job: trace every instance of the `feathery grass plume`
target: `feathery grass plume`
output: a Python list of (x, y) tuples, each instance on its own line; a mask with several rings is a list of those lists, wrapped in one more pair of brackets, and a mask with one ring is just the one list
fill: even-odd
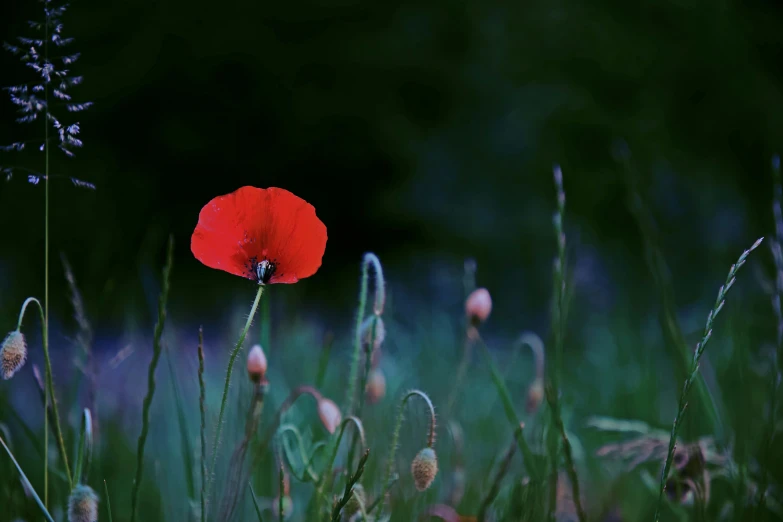
[(166, 263), (163, 270), (161, 291), (158, 303), (158, 317), (154, 331), (153, 344), (153, 353), (148, 370), (148, 381), (147, 392), (143, 402), (142, 421), (142, 429), (138, 439), (136, 469), (131, 494), (131, 513), (130, 518), (131, 522), (135, 522), (137, 513), (139, 491), (143, 474), (145, 444), (149, 430), (149, 413), (156, 388), (155, 377), (155, 371), (162, 352), (162, 346), (161, 341), (167, 313), (166, 309), (170, 285), (170, 278), (173, 261), (174, 241), (173, 236), (169, 236)]
[[(385, 282), (382, 267), (378, 258), (375, 254), (369, 252), (364, 255), (361, 267), (361, 275), (359, 301), (355, 331), (355, 338), (354, 347), (349, 374), (349, 381), (346, 412), (354, 414), (354, 409), (357, 391), (359, 384), (359, 366), (364, 336), (363, 325), (368, 292), (369, 276), (369, 266), (372, 265), (375, 273), (375, 292), (373, 304), (373, 310), (374, 316), (380, 318), (383, 312), (385, 301)], [(377, 326), (376, 331), (373, 335), (377, 334)], [(368, 352), (367, 357), (371, 357)]]
[[(677, 314), (674, 288), (669, 267), (663, 254), (658, 226), (653, 215), (643, 199), (639, 183), (639, 176), (632, 166), (630, 153), (623, 142), (615, 153), (615, 160), (621, 164), (626, 174), (627, 188), (627, 206), (636, 223), (643, 241), (645, 261), (654, 283), (660, 302), (659, 323), (666, 340), (665, 347), (669, 350), (674, 363), (674, 378), (679, 382), (688, 378), (690, 361), (692, 356), (691, 350), (683, 332)], [(699, 374), (695, 383), (696, 391), (704, 407), (713, 431), (719, 440), (723, 440), (725, 430), (719, 414), (719, 407), (715, 398)]]
[[(221, 434), (223, 426), (223, 420), (227, 403), (230, 384), (234, 363), (240, 352), (259, 305), (260, 300), (266, 285), (259, 285), (246, 322), (234, 347), (229, 357), (219, 413), (213, 443), (212, 454), (210, 467), (214, 480), (214, 472), (216, 468), (217, 457)], [(208, 503), (213, 480), (209, 480), (206, 496)]]
[(29, 495), (31, 495), (45, 516), (48, 522), (54, 522), (54, 520), (50, 514), (21, 468), (2, 436), (0, 436), (0, 444), (6, 452), (20, 476), (21, 481)]
[(478, 513), (477, 518), (478, 522), (484, 522), (489, 508), (492, 503), (497, 496), (500, 490), (500, 484), (507, 473), (517, 448), (516, 442), (514, 440), (511, 444), (502, 460), (489, 491), (482, 501)]
[[(548, 381), (544, 388), (544, 394), (550, 409), (553, 423), (558, 431), (563, 447), (567, 473), (571, 483), (576, 511), (580, 522), (586, 522), (586, 515), (581, 505), (578, 477), (573, 459), (570, 443), (562, 419), (559, 401), (559, 377), (561, 370), (565, 321), (566, 269), (566, 238), (563, 227), (566, 197), (563, 184), (563, 177), (561, 167), (556, 164), (553, 169), (553, 177), (557, 194), (557, 210), (554, 215), (553, 221), (558, 250), (558, 254), (554, 262), (554, 293), (552, 317), (552, 328), (554, 336), (554, 355), (548, 358), (553, 364), (547, 376)], [(551, 429), (547, 436), (547, 445), (552, 467), (550, 474), (549, 513), (550, 521), (555, 517), (555, 502), (558, 478), (558, 445), (556, 436)]]
[[(389, 447), (385, 477), (381, 493), (378, 498), (383, 499), (390, 487), (394, 471), (396, 453), (399, 443), (399, 438), (402, 425), (404, 418), (405, 409), (410, 399), (416, 397), (423, 401), (429, 411), (429, 426), (427, 438), (427, 448), (434, 449), (437, 427), (435, 409), (433, 404), (428, 395), (422, 391), (414, 389), (405, 393), (401, 399), (397, 417), (394, 426), (391, 443)], [(374, 504), (368, 511), (369, 514), (375, 506)], [(376, 505), (380, 505), (379, 501)]]
[(200, 496), (201, 522), (206, 522), (206, 498), (207, 474), (207, 459), (206, 450), (207, 446), (206, 435), (206, 409), (205, 405), (206, 395), (206, 390), (204, 376), (204, 372), (205, 366), (204, 361), (203, 338), (203, 326), (200, 325), (198, 335), (198, 359), (199, 363), (198, 368), (199, 394), (200, 426), (200, 432), (201, 460), (200, 464), (201, 478)]
[(24, 335), (17, 330), (8, 334), (0, 347), (0, 374), (4, 380), (8, 380), (12, 378), (14, 374), (22, 368), (27, 358), (27, 348)]
[(89, 486), (81, 485), (77, 485), (70, 494), (68, 504), (68, 522), (98, 522), (98, 498), (95, 492)]
[(34, 304), (39, 312), (41, 322), (45, 367), (45, 382), (43, 382), (43, 396), (45, 427), (44, 453), (45, 459), (45, 504), (48, 504), (48, 426), (51, 418), (51, 423), (68, 482), (71, 488), (73, 484), (73, 479), (70, 468), (59, 418), (58, 408), (55, 394), (51, 364), (48, 347), (48, 324), (46, 320), (45, 309), (37, 298), (29, 297), (24, 301), (19, 314), (16, 331), (20, 331), (27, 308), (30, 304)]
[(437, 456), (434, 450), (430, 447), (426, 447), (419, 451), (411, 463), (411, 473), (413, 477), (415, 486), (418, 491), (422, 492), (428, 489), (436, 477), (438, 470)]
[(725, 282), (720, 288), (713, 308), (708, 315), (703, 335), (694, 352), (691, 364), (690, 374), (686, 380), (680, 398), (677, 413), (672, 426), (666, 460), (661, 474), (658, 500), (654, 517), (655, 522), (659, 521), (659, 515), (669, 473), (673, 460), (675, 445), (687, 404), (687, 396), (697, 377), (699, 370), (699, 364), (707, 343), (712, 336), (714, 320), (724, 307), (726, 295), (735, 282), (737, 271), (744, 265), (749, 254), (759, 246), (763, 240), (762, 236), (750, 248), (742, 253), (735, 264), (731, 266)]
[(762, 444), (761, 473), (757, 501), (759, 512), (765, 510), (768, 484), (768, 463), (772, 457), (772, 444), (775, 432), (778, 390), (783, 379), (783, 209), (783, 185), (781, 184), (780, 157), (776, 154), (772, 159), (773, 187), (773, 213), (775, 232), (770, 242), (770, 246), (776, 274), (772, 293), (771, 302), (777, 323), (776, 336), (775, 366), (771, 376), (769, 415)]
[(341, 516), (341, 512), (351, 498), (353, 493), (353, 489), (360, 479), (364, 471), (366, 463), (369, 457), (370, 450), (368, 447), (365, 451), (359, 461), (356, 472), (349, 476), (347, 480), (342, 498), (337, 501), (332, 509), (331, 518), (331, 522), (339, 522)]

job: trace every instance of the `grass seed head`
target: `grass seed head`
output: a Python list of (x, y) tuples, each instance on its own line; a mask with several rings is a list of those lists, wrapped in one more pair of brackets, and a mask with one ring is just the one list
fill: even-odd
[(73, 490), (69, 498), (68, 507), (68, 522), (98, 522), (98, 498), (94, 491), (89, 487), (84, 485), (77, 485)]
[(353, 486), (352, 493), (344, 509), (345, 514), (350, 518), (355, 514), (360, 512), (363, 506), (366, 506), (366, 494), (362, 485), (358, 483)]
[(247, 368), (249, 377), (252, 382), (259, 384), (265, 380), (265, 376), (267, 369), (267, 359), (260, 345), (254, 345), (249, 352), (247, 362)]
[(318, 412), (321, 422), (330, 434), (333, 434), (342, 421), (342, 415), (340, 409), (331, 399), (321, 398), (318, 401)]
[(437, 456), (433, 448), (427, 447), (418, 452), (411, 465), (411, 470), (414, 480), (415, 487), (418, 491), (422, 492), (428, 489), (436, 477), (438, 470)]
[(0, 373), (5, 380), (12, 378), (14, 374), (22, 368), (26, 360), (27, 354), (27, 349), (24, 335), (18, 331), (13, 331), (7, 335), (0, 347)]
[(465, 303), (465, 307), (466, 315), (471, 324), (476, 325), (480, 324), (486, 321), (490, 314), (492, 309), (492, 300), (490, 294), (486, 288), (478, 288), (469, 295)]

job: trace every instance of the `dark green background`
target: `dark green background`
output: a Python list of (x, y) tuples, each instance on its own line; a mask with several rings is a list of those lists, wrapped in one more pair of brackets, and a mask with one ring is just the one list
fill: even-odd
[[(68, 254), (94, 321), (110, 329), (130, 313), (148, 315), (155, 291), (144, 292), (143, 280), (160, 269), (166, 235), (173, 232), (178, 246), (172, 302), (200, 322), (236, 299), (249, 300), (253, 291), (245, 281), (203, 267), (189, 255), (189, 238), (203, 203), (246, 184), (284, 187), (313, 203), (330, 233), (323, 269), (309, 281), (275, 293), (297, 298), (298, 308), (350, 325), (345, 308), (355, 300), (360, 254), (372, 249), (386, 265), (391, 289), (417, 300), (459, 307), (459, 289), (448, 287), (461, 274), (463, 258), (477, 257), (479, 283), (488, 286), (508, 313), (496, 316), (497, 324), (517, 329), (520, 316), (534, 325), (546, 320), (552, 255), (553, 163), (563, 164), (568, 195), (567, 223), (572, 267), (584, 267), (589, 286), (608, 308), (616, 291), (624, 292), (643, 307), (655, 303), (636, 228), (625, 205), (625, 175), (612, 158), (613, 143), (624, 140), (644, 181), (644, 194), (660, 223), (681, 305), (710, 299), (728, 264), (757, 237), (771, 231), (769, 160), (781, 143), (781, 6), (774, 2), (524, 2), (269, 2), (127, 1), (112, 5), (94, 0), (76, 0), (62, 21), (83, 57), (73, 68), (86, 82), (72, 93), (96, 106), (80, 116), (85, 146), (73, 161), (55, 154), (51, 171), (96, 183), (97, 192), (74, 189), (65, 179), (51, 182), (53, 307), (59, 317), (70, 315), (57, 254)], [(0, 185), (0, 308), (13, 311), (27, 294), (42, 294), (43, 189), (18, 178)], [(39, 16), (38, 2), (13, 0), (2, 5), (0, 34), (5, 41), (25, 32), (25, 21)], [(32, 138), (41, 130), (14, 125), (11, 103), (0, 104), (0, 141)], [(31, 81), (32, 72), (3, 55), (1, 84)], [(40, 154), (21, 158), (26, 167), (41, 169)]]

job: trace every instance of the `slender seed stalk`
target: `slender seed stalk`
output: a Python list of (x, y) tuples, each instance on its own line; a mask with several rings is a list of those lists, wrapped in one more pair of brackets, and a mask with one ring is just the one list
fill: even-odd
[(162, 346), (161, 341), (167, 312), (166, 308), (170, 285), (170, 277), (173, 260), (174, 243), (173, 236), (170, 236), (168, 242), (166, 264), (163, 271), (162, 286), (158, 304), (158, 316), (154, 332), (153, 343), (153, 355), (148, 370), (148, 389), (143, 403), (142, 422), (142, 430), (138, 438), (136, 471), (131, 494), (131, 522), (135, 522), (141, 481), (143, 476), (144, 449), (149, 429), (149, 413), (156, 388), (155, 377), (155, 371), (162, 352)]
[(659, 521), (659, 515), (667, 481), (672, 463), (678, 434), (687, 404), (687, 397), (690, 390), (697, 378), (699, 370), (699, 364), (707, 343), (711, 337), (715, 319), (724, 306), (727, 293), (736, 281), (736, 275), (740, 268), (745, 262), (749, 254), (761, 244), (764, 238), (760, 238), (747, 250), (742, 253), (736, 263), (731, 266), (725, 282), (720, 288), (713, 309), (709, 312), (701, 341), (697, 344), (691, 363), (690, 374), (686, 380), (679, 400), (678, 411), (673, 423), (668, 448), (667, 456), (660, 480), (659, 495), (654, 518), (655, 522)]
[[(553, 176), (557, 193), (557, 210), (553, 220), (558, 252), (553, 271), (554, 291), (552, 322), (552, 328), (554, 336), (554, 357), (546, 359), (548, 362), (553, 360), (554, 364), (549, 372), (545, 395), (551, 412), (553, 422), (560, 436), (563, 447), (567, 473), (571, 483), (576, 511), (580, 522), (586, 522), (586, 515), (582, 507), (579, 484), (570, 444), (563, 422), (559, 400), (559, 385), (562, 362), (564, 328), (565, 324), (566, 258), (566, 238), (563, 226), (566, 196), (563, 185), (563, 176), (559, 165), (553, 168)], [(548, 445), (552, 466), (550, 474), (549, 518), (554, 521), (556, 495), (558, 478), (559, 450), (554, 431), (550, 430)]]
[[(23, 318), (29, 304), (34, 303), (37, 307), (40, 313), (40, 317), (42, 324), (42, 335), (45, 364), (45, 375), (46, 379), (45, 386), (45, 396), (50, 402), (53, 420), (52, 424), (60, 455), (71, 490), (73, 487), (73, 479), (70, 468), (60, 423), (57, 402), (55, 397), (51, 363), (48, 346), (48, 330), (44, 308), (36, 298), (30, 297), (25, 300), (21, 308), (17, 324), (17, 331), (21, 329)], [(45, 424), (48, 423), (48, 409), (45, 405)], [(45, 448), (45, 455), (48, 455), (48, 443)], [(48, 442), (48, 438), (45, 433), (45, 438)]]
[(212, 478), (209, 482), (206, 496), (208, 501), (211, 488), (215, 475), (218, 448), (223, 425), (223, 419), (228, 398), (228, 394), (234, 363), (241, 350), (246, 336), (258, 308), (259, 303), (264, 290), (264, 285), (259, 285), (254, 301), (251, 307), (249, 315), (238, 340), (230, 355), (229, 359), (221, 402), (213, 445), (211, 463), (210, 467)]
[(206, 495), (205, 497), (207, 482), (207, 463), (206, 449), (207, 445), (206, 436), (206, 411), (205, 404), (206, 392), (204, 376), (204, 372), (205, 366), (204, 362), (203, 339), (203, 327), (200, 326), (198, 337), (198, 356), (199, 364), (198, 371), (199, 389), (200, 425), (201, 459), (200, 467), (201, 471), (200, 503), (201, 507), (200, 522), (206, 522)]
[(104, 489), (106, 498), (108, 518), (109, 522), (112, 522), (112, 514), (110, 498), (108, 488), (106, 481), (105, 479), (104, 482)]
[(356, 472), (349, 477), (346, 483), (343, 496), (335, 504), (331, 514), (331, 522), (339, 522), (342, 510), (351, 498), (354, 485), (358, 483), (364, 471), (367, 460), (368, 460), (370, 449), (366, 449), (359, 462)]

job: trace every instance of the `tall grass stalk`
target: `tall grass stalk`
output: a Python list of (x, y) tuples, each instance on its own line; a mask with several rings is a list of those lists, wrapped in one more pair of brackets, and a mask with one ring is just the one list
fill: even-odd
[[(21, 329), (23, 319), (27, 308), (31, 303), (36, 305), (40, 313), (40, 317), (42, 324), (42, 339), (44, 352), (45, 366), (45, 397), (44, 406), (45, 424), (48, 424), (49, 414), (49, 406), (51, 407), (52, 427), (57, 443), (58, 448), (70, 489), (74, 486), (59, 418), (59, 414), (55, 395), (51, 362), (48, 346), (48, 328), (45, 316), (45, 310), (38, 299), (31, 297), (25, 300), (21, 308), (17, 324), (17, 331)], [(48, 456), (48, 445), (44, 447), (45, 456)], [(45, 439), (48, 439), (47, 431), (45, 431)], [(48, 471), (48, 460), (46, 463)]]
[(688, 394), (698, 376), (700, 360), (704, 352), (707, 343), (712, 336), (714, 320), (724, 306), (727, 293), (736, 281), (736, 274), (745, 262), (749, 254), (759, 246), (763, 240), (762, 236), (750, 248), (742, 253), (735, 264), (731, 266), (724, 284), (720, 288), (713, 308), (708, 315), (702, 339), (697, 345), (693, 355), (689, 376), (685, 381), (681, 396), (679, 401), (678, 410), (672, 427), (665, 464), (661, 474), (659, 489), (659, 495), (653, 521), (658, 522), (667, 480), (672, 464), (678, 434), (686, 408)]
[(206, 410), (205, 406), (206, 392), (204, 376), (204, 372), (205, 366), (204, 361), (203, 338), (203, 327), (200, 326), (198, 336), (198, 359), (199, 363), (198, 370), (199, 392), (200, 426), (200, 444), (201, 456), (200, 469), (201, 473), (200, 494), (200, 501), (201, 511), (200, 516), (201, 522), (206, 522), (206, 498), (207, 476), (206, 459), (207, 461), (206, 449), (207, 445), (206, 436)]
[(264, 290), (264, 286), (259, 284), (257, 292), (245, 324), (237, 342), (230, 355), (229, 359), (218, 418), (214, 436), (211, 463), (209, 469), (212, 477), (208, 483), (206, 498), (208, 503), (212, 484), (214, 481), (218, 450), (223, 424), (231, 378), (235, 361), (240, 352), (259, 305), (260, 300)]
[[(581, 504), (579, 482), (569, 440), (563, 423), (559, 399), (559, 384), (562, 360), (564, 329), (565, 325), (566, 261), (566, 237), (563, 226), (564, 220), (566, 196), (564, 191), (562, 169), (556, 165), (553, 170), (553, 177), (557, 194), (557, 209), (553, 221), (558, 253), (554, 263), (553, 277), (554, 291), (553, 300), (552, 329), (554, 337), (554, 357), (549, 357), (546, 361), (553, 361), (554, 365), (548, 375), (549, 382), (545, 389), (545, 396), (551, 412), (553, 422), (561, 438), (567, 473), (572, 487), (575, 507), (580, 522), (586, 522), (586, 515)], [(550, 441), (548, 444), (552, 468), (550, 476), (550, 520), (554, 515), (552, 500), (556, 494), (559, 462), (557, 442), (552, 440), (554, 433), (551, 429), (547, 436)]]
[(148, 370), (148, 382), (147, 393), (143, 401), (142, 424), (142, 430), (138, 439), (136, 470), (131, 493), (131, 513), (130, 518), (131, 522), (135, 522), (136, 518), (140, 486), (143, 474), (144, 454), (144, 449), (149, 429), (149, 414), (156, 387), (155, 380), (155, 372), (162, 350), (161, 340), (166, 317), (166, 308), (170, 286), (170, 277), (173, 261), (174, 241), (171, 235), (168, 240), (166, 264), (163, 271), (162, 286), (158, 304), (158, 316), (154, 332), (153, 343), (153, 355)]

